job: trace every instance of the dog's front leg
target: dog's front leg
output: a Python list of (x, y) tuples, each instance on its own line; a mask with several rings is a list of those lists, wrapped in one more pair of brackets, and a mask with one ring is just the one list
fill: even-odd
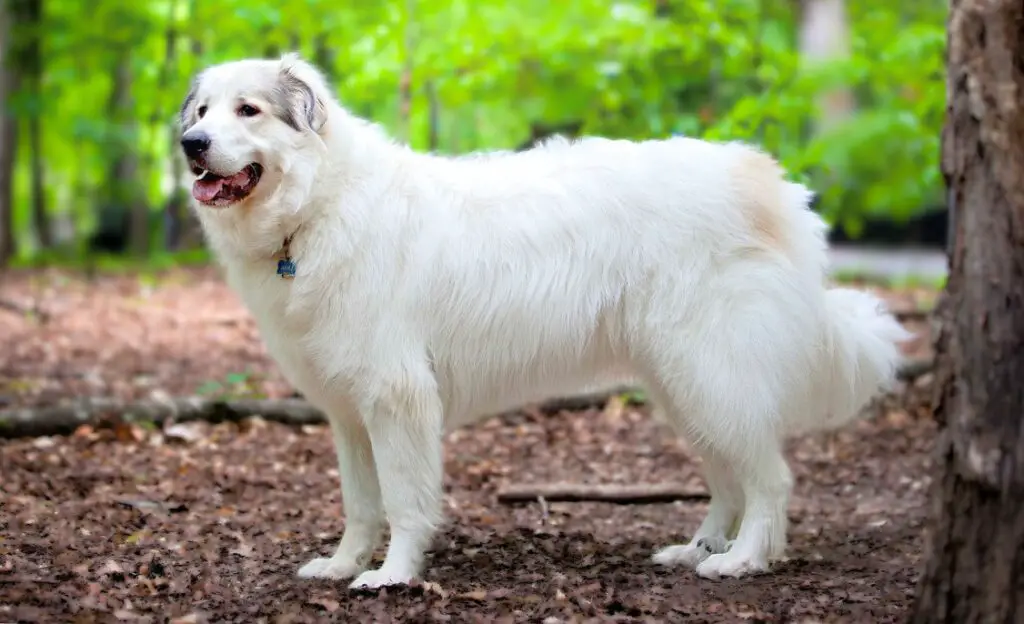
[(370, 439), (361, 419), (352, 412), (332, 412), (328, 415), (338, 462), (343, 504), (346, 519), (344, 533), (334, 555), (328, 558), (315, 558), (299, 569), (298, 575), (303, 578), (345, 579), (353, 577), (365, 570), (374, 550), (380, 542), (384, 519), (380, 492)]
[(442, 449), (443, 418), (441, 402), (431, 379), (425, 374), (419, 379), (429, 379), (418, 384), (414, 379), (415, 375), (404, 376), (403, 380), (383, 385), (385, 392), (368, 403), (364, 417), (371, 442), (385, 511), (390, 527), (390, 542), (384, 562), (379, 569), (366, 571), (356, 578), (351, 587), (375, 588), (388, 585), (407, 584), (420, 572), (425, 552), (441, 519), (442, 477), (443, 464)]

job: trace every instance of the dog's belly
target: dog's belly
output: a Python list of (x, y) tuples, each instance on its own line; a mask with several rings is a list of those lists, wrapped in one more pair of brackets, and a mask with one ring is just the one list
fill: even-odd
[(489, 349), (477, 349), (477, 357), (435, 357), (435, 373), (446, 412), (446, 427), (450, 429), (475, 422), (482, 418), (548, 399), (602, 389), (626, 382), (635, 377), (630, 361), (615, 357), (613, 350), (597, 347), (571, 358), (567, 357), (565, 352), (555, 349), (528, 357), (510, 348), (499, 353)]

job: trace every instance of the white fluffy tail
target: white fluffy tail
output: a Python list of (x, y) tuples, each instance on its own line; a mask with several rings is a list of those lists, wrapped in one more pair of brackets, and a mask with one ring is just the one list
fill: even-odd
[(898, 345), (912, 336), (886, 309), (883, 301), (871, 293), (845, 288), (834, 288), (825, 292), (825, 325), (823, 329), (822, 358), (817, 369), (811, 372), (815, 382), (813, 387), (809, 413), (793, 414), (793, 421), (789, 434), (839, 428), (855, 419), (870, 400), (893, 384), (901, 355)]

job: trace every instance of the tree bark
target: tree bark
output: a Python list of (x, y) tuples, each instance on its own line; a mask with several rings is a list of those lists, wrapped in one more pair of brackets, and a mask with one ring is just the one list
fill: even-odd
[(17, 75), (12, 67), (10, 37), (13, 30), (12, 18), (7, 2), (0, 2), (0, 266), (4, 265), (15, 253), (13, 209), (13, 179), (17, 141), (17, 121), (7, 105), (10, 97), (17, 89)]
[(915, 622), (1014, 622), (1024, 610), (1024, 329), (1024, 47), (1024, 4), (1018, 0), (952, 0), (948, 36), (948, 113), (943, 139), (942, 169), (947, 183), (952, 234), (948, 249), (950, 272), (941, 314), (945, 319), (937, 341), (940, 386), (935, 409), (942, 427), (938, 444), (938, 473), (932, 494), (934, 505), (928, 550), (911, 620)]

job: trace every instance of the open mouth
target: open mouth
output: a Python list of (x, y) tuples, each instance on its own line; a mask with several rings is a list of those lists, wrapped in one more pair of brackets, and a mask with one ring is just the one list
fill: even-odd
[(205, 205), (216, 206), (226, 206), (242, 200), (248, 196), (258, 184), (263, 172), (262, 166), (257, 163), (251, 163), (235, 174), (228, 176), (220, 176), (194, 163), (191, 171), (197, 176), (192, 189), (194, 198)]

